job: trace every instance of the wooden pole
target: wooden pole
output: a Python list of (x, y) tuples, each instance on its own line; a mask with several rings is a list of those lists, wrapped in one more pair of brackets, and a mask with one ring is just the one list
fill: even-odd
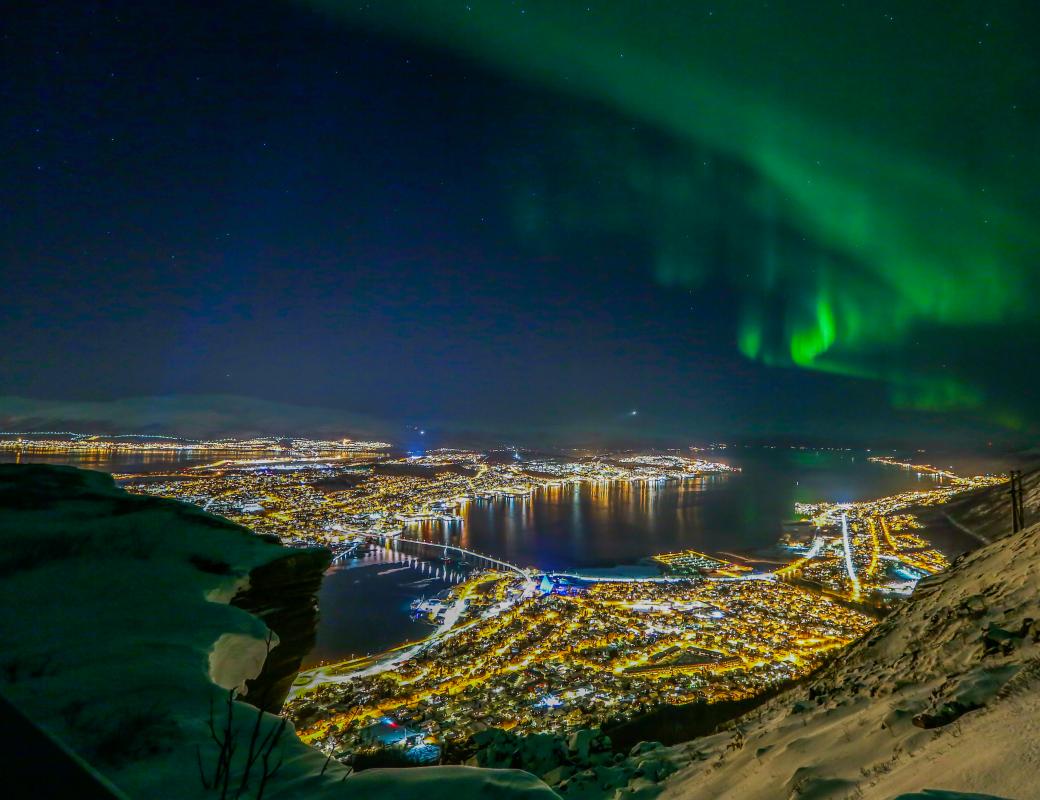
[(1012, 511), (1012, 532), (1019, 532), (1022, 528), (1021, 500), (1020, 497), (1021, 492), (1020, 481), (1020, 471), (1016, 470), (1009, 471), (1010, 487), (1009, 493), (1011, 497)]

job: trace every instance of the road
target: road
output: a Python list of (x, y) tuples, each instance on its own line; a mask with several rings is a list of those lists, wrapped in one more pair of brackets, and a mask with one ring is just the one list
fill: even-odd
[[(301, 672), (290, 692), (291, 698), (326, 683), (348, 683), (355, 679), (385, 672), (410, 659), (435, 642), (451, 637), (473, 624), (476, 619), (457, 627), (459, 620), (466, 608), (473, 585), (469, 585), (444, 612), (444, 620), (429, 636), (417, 642), (406, 644), (373, 656), (316, 668), (308, 672)], [(528, 583), (517, 601), (525, 599), (534, 588), (534, 581), (525, 573), (521, 573)], [(501, 613), (511, 602), (497, 606), (490, 613)], [(300, 679), (308, 679), (305, 683)]]
[(852, 600), (858, 600), (861, 593), (861, 586), (855, 570), (852, 555), (852, 549), (848, 529), (847, 516), (844, 512), (841, 519), (842, 523), (842, 532), (845, 566), (851, 583), (853, 588), (852, 595)]

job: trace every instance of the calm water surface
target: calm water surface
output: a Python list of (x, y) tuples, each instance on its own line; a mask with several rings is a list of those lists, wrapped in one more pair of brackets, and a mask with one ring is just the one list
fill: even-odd
[[(466, 503), (457, 522), (426, 522), (410, 528), (407, 535), (465, 547), (525, 566), (553, 569), (630, 564), (652, 554), (690, 548), (710, 553), (764, 551), (776, 543), (785, 523), (794, 519), (794, 503), (818, 500), (850, 501), (874, 498), (913, 488), (928, 488), (939, 482), (931, 476), (868, 462), (866, 453), (778, 449), (740, 449), (720, 452), (711, 457), (741, 468), (740, 473), (657, 484), (602, 483), (542, 489), (529, 498), (478, 500)], [(353, 561), (336, 563), (326, 576), (319, 597), (321, 615), (316, 646), (307, 665), (385, 649), (425, 636), (429, 626), (410, 620), (409, 605), (415, 597), (432, 595), (462, 578), (434, 562), (413, 561), (381, 548)], [(22, 460), (62, 463), (114, 472), (149, 472), (216, 460), (222, 455), (211, 451), (74, 456), (35, 454)], [(954, 555), (973, 544), (952, 531), (939, 531), (934, 534), (938, 546)], [(999, 465), (963, 459), (936, 464), (979, 471), (1000, 469)], [(15, 461), (17, 454), (0, 452), (0, 461)]]
[(410, 604), (417, 597), (429, 597), (464, 579), (463, 575), (448, 570), (437, 562), (410, 559), (386, 548), (377, 548), (359, 559), (338, 562), (327, 572), (319, 594), (320, 617), (316, 643), (303, 666), (313, 666), (326, 661), (337, 661), (355, 655), (380, 651), (427, 636), (434, 626), (411, 619)]
[[(457, 545), (526, 566), (553, 569), (628, 564), (657, 553), (690, 548), (712, 553), (731, 551), (750, 553), (771, 549), (781, 535), (784, 523), (795, 520), (794, 503), (818, 500), (847, 501), (871, 499), (910, 489), (942, 485), (935, 477), (869, 462), (865, 453), (764, 449), (727, 451), (716, 458), (742, 468), (740, 473), (658, 484), (586, 484), (539, 490), (530, 498), (478, 500), (465, 504), (458, 522), (425, 522), (411, 527), (406, 535)], [(344, 658), (350, 654), (388, 648), (423, 635), (423, 624), (409, 621), (409, 600), (450, 584), (451, 576), (419, 590), (412, 582), (429, 574), (429, 565), (380, 575), (381, 566), (362, 563), (333, 569), (325, 578), (319, 600), (322, 615), (311, 663)], [(935, 531), (936, 544), (953, 556), (975, 544), (955, 530)], [(956, 463), (964, 469), (999, 468), (992, 465)], [(387, 555), (381, 551), (367, 558), (384, 559)]]
[(795, 520), (794, 503), (818, 500), (849, 501), (877, 498), (909, 489), (941, 485), (935, 478), (869, 462), (865, 455), (813, 451), (765, 450), (717, 457), (741, 468), (742, 472), (657, 484), (602, 483), (551, 487), (537, 491), (532, 497), (477, 500), (466, 504), (459, 522), (428, 521), (413, 527), (411, 535), (419, 534), (426, 540), (456, 544), (525, 566), (554, 569), (631, 563), (649, 555), (683, 549), (748, 552), (771, 547), (781, 535), (783, 523)]

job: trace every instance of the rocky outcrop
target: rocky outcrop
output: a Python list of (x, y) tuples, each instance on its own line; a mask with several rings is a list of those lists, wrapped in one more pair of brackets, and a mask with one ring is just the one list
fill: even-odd
[(550, 733), (519, 735), (498, 729), (489, 729), (473, 735), (472, 743), (478, 749), (468, 763), (480, 767), (521, 769), (538, 776), (564, 798), (579, 800), (601, 798), (647, 790), (656, 791), (659, 783), (676, 770), (674, 756), (658, 742), (645, 742), (635, 745), (627, 754), (615, 751), (609, 738), (599, 729), (581, 729), (566, 736)]
[[(32, 722), (128, 797), (208, 800), (221, 794), (212, 790), (215, 774), (227, 776), (228, 796), (269, 798), (381, 800), (554, 798), (554, 793), (535, 777), (522, 771), (443, 767), (406, 770), (370, 770), (357, 775), (300, 741), (286, 721), (247, 704), (276, 708), (314, 631), (314, 594), (328, 556), (320, 551), (292, 550), (185, 503), (128, 493), (116, 487), (110, 475), (62, 467), (0, 465), (0, 693)], [(57, 785), (61, 770), (44, 769), (34, 778), (34, 796), (67, 796), (72, 782)], [(280, 643), (266, 650), (273, 629)]]
[(277, 641), (268, 654), (261, 672), (256, 678), (247, 681), (247, 689), (242, 699), (266, 711), (279, 713), (303, 660), (314, 646), (318, 616), (317, 595), (323, 575), (331, 560), (331, 553), (322, 547), (304, 550), (296, 550), (273, 561), (255, 568), (250, 572), (248, 588), (237, 593), (230, 603), (260, 618), (275, 634)]
[(102, 522), (106, 518), (138, 524), (114, 526), (109, 535), (78, 535), (66, 530), (43, 532), (0, 556), (0, 574), (71, 558), (79, 559), (105, 555), (130, 555), (136, 559), (147, 559), (159, 547), (142, 521), (158, 518), (171, 536), (197, 529), (228, 532), (229, 543), (247, 537), (256, 541), (257, 548), (268, 553), (267, 559), (244, 574), (227, 560), (202, 552), (188, 552), (184, 558), (193, 569), (241, 588), (229, 603), (261, 619), (274, 632), (273, 645), (259, 676), (248, 681), (243, 699), (270, 713), (278, 713), (302, 662), (314, 644), (317, 620), (317, 593), (332, 554), (325, 548), (291, 550), (280, 546), (276, 538), (255, 536), (240, 526), (187, 505), (154, 497), (128, 494), (116, 488), (110, 476), (90, 471), (38, 465), (0, 465), (0, 482), (6, 485), (0, 510), (41, 513), (61, 508), (73, 508), (84, 523)]

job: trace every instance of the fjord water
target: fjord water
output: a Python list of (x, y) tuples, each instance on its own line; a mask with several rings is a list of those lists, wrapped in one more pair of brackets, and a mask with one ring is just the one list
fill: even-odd
[(342, 660), (351, 656), (382, 651), (424, 637), (432, 630), (432, 626), (412, 619), (410, 605), (418, 597), (430, 597), (464, 579), (464, 575), (437, 562), (410, 559), (387, 548), (376, 548), (357, 559), (336, 561), (326, 572), (319, 595), (319, 621), (315, 645), (305, 661), (304, 667)]
[[(935, 477), (867, 461), (870, 452), (762, 448), (731, 448), (705, 456), (740, 468), (742, 472), (673, 482), (638, 484), (606, 483), (544, 488), (527, 498), (480, 499), (464, 504), (458, 521), (432, 521), (409, 527), (405, 535), (465, 547), (522, 565), (548, 569), (587, 568), (632, 563), (652, 554), (689, 548), (711, 553), (753, 554), (769, 550), (781, 535), (784, 523), (793, 520), (795, 502), (863, 500), (940, 484)], [(319, 598), (321, 613), (317, 641), (307, 665), (389, 648), (426, 635), (428, 626), (410, 621), (409, 604), (413, 598), (432, 595), (463, 577), (437, 562), (413, 562), (392, 551), (377, 549), (358, 560), (336, 563), (326, 575)], [(222, 454), (211, 451), (116, 454), (0, 453), (0, 461), (59, 463), (113, 472), (138, 473), (184, 467), (242, 453)], [(1003, 469), (999, 462), (979, 457), (943, 459), (931, 454), (914, 454), (914, 460), (950, 465), (963, 474)], [(977, 544), (953, 529), (930, 532), (935, 544), (952, 556)]]
[(779, 449), (728, 449), (711, 457), (742, 469), (740, 473), (711, 474), (689, 480), (654, 483), (597, 483), (543, 488), (528, 498), (497, 498), (466, 503), (457, 522), (430, 521), (414, 527), (410, 533), (431, 541), (455, 544), (526, 566), (551, 569), (627, 564), (657, 553), (691, 548), (709, 553), (758, 551), (772, 547), (782, 533), (783, 523), (795, 520), (794, 503), (824, 500), (840, 502), (871, 499), (915, 488), (931, 488), (942, 483), (935, 477), (867, 461), (869, 453)]
[[(408, 527), (405, 536), (460, 546), (526, 566), (559, 569), (630, 564), (653, 554), (690, 548), (707, 552), (752, 554), (771, 549), (781, 535), (784, 523), (795, 519), (795, 502), (864, 500), (942, 484), (935, 476), (869, 462), (865, 452), (762, 448), (725, 450), (709, 457), (741, 468), (741, 472), (672, 482), (634, 484), (612, 483), (571, 485), (541, 489), (528, 498), (477, 499), (463, 505), (458, 521), (431, 521)], [(312, 664), (392, 647), (425, 635), (427, 626), (409, 621), (409, 601), (415, 597), (431, 595), (460, 577), (428, 561), (414, 566), (394, 552), (380, 549), (357, 561), (334, 566), (326, 576), (319, 599), (321, 615), (316, 646), (308, 661)], [(951, 556), (976, 544), (956, 531), (942, 531), (936, 543)]]

